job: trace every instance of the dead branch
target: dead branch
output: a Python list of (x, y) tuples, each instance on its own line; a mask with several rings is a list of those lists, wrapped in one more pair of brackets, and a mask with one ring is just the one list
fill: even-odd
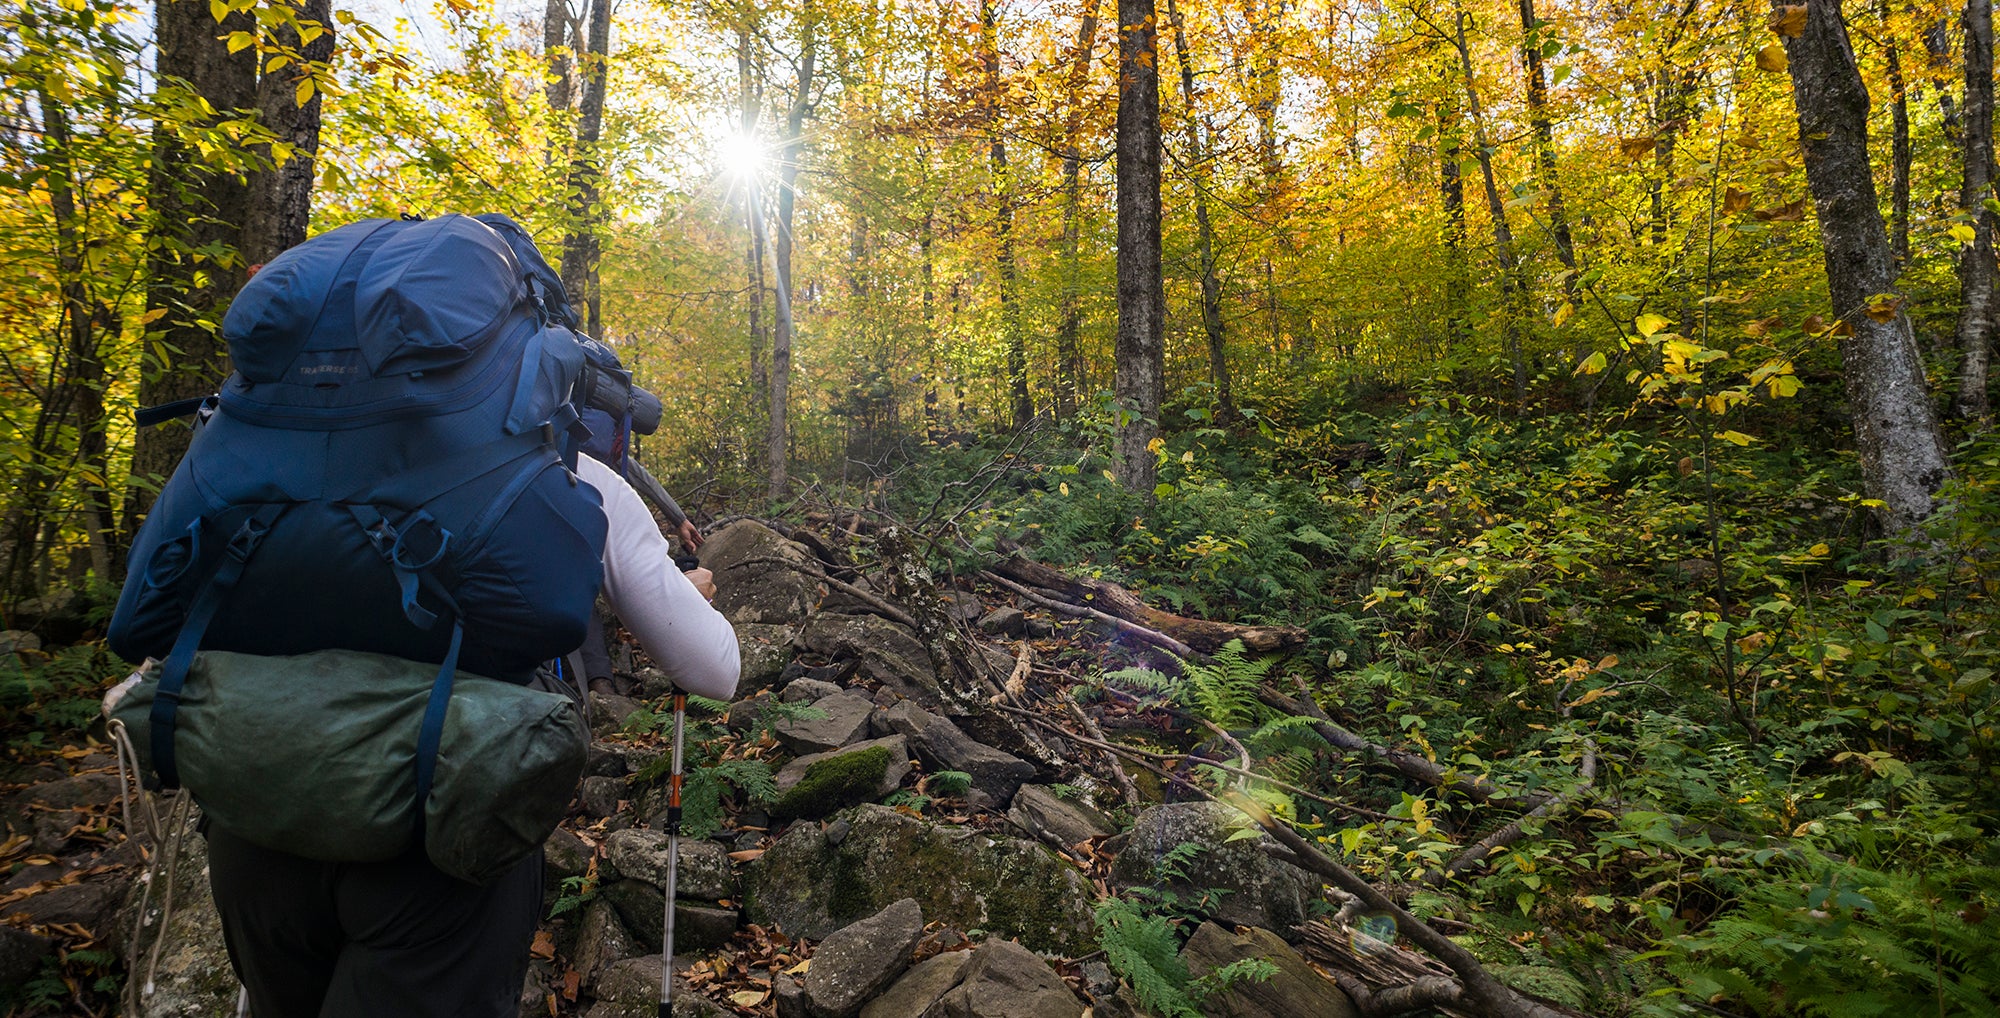
[(1129, 589), (1103, 580), (1075, 577), (1016, 553), (994, 565), (988, 572), (1001, 574), (1016, 582), (1049, 591), (1071, 604), (1094, 604), (1100, 611), (1165, 635), (1202, 653), (1214, 653), (1233, 640), (1240, 640), (1246, 650), (1255, 653), (1277, 652), (1304, 644), (1306, 634), (1302, 628), (1282, 626), (1250, 626), (1185, 617), (1150, 607)]
[(865, 589), (830, 576), (816, 559), (794, 560), (778, 556), (765, 556), (741, 560), (726, 567), (732, 569), (750, 565), (765, 564), (781, 565), (812, 577), (865, 603), (888, 619), (913, 629), (918, 629), (918, 622), (907, 613)]
[(1185, 644), (1166, 634), (1092, 608), (1075, 605), (1044, 596), (990, 570), (985, 570), (982, 575), (1001, 586), (1041, 606), (1073, 617), (1088, 618), (1103, 622), (1148, 642), (1182, 658), (1198, 658), (1202, 656)]
[[(1142, 805), (1142, 800), (1136, 786), (1124, 769), (1116, 753), (1104, 752), (1104, 756), (1123, 795), (1126, 804), (1136, 812)], [(1093, 741), (1102, 744), (1109, 744), (1100, 726), (1084, 712), (1066, 690), (1061, 695), (1062, 702), (1072, 718), (1083, 727)]]
[(1340, 726), (1309, 698), (1294, 699), (1267, 688), (1259, 693), (1260, 701), (1287, 714), (1315, 719), (1314, 730), (1331, 745), (1343, 751), (1364, 753), (1383, 761), (1412, 779), (1438, 789), (1458, 792), (1483, 804), (1502, 798), (1509, 805), (1537, 807), (1554, 798), (1545, 793), (1508, 793), (1478, 778), (1447, 779), (1446, 768), (1420, 755), (1375, 743)]

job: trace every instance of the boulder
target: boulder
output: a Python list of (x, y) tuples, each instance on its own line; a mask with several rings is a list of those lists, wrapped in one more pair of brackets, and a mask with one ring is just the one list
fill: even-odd
[(906, 739), (899, 735), (855, 744), (841, 749), (801, 757), (784, 766), (773, 779), (779, 794), (771, 807), (772, 814), (780, 819), (815, 818), (888, 795), (898, 789), (911, 769)]
[(128, 890), (122, 882), (106, 880), (86, 880), (41, 890), (6, 906), (8, 916), (25, 915), (31, 924), (48, 925), (75, 925), (89, 931), (100, 939), (115, 940), (121, 935), (117, 918)]
[(13, 926), (0, 925), (0, 999), (10, 999), (13, 991), (38, 974), (45, 959), (54, 955), (56, 941)]
[(781, 721), (774, 728), (774, 735), (787, 751), (795, 755), (821, 753), (850, 745), (866, 737), (870, 715), (875, 708), (871, 700), (858, 692), (843, 691), (813, 701), (812, 706), (825, 716), (809, 720)]
[(928, 650), (910, 629), (874, 615), (845, 615), (826, 613), (812, 618), (797, 637), (800, 645), (813, 652), (830, 658), (858, 660), (860, 675), (893, 692), (932, 707), (940, 702), (937, 676)]
[(1035, 766), (1015, 756), (974, 741), (948, 719), (924, 710), (913, 702), (905, 700), (890, 708), (884, 716), (888, 726), (908, 739), (910, 747), (932, 771), (947, 770), (964, 772), (971, 776), (973, 787), (985, 792), (1002, 808), (1010, 802), (1018, 788), (1035, 775)]
[(732, 622), (792, 626), (808, 618), (822, 597), (818, 581), (805, 570), (813, 569), (811, 553), (803, 546), (787, 539), (757, 521), (741, 520), (726, 526), (707, 539), (698, 554), (701, 564), (714, 573), (717, 591), (713, 606)]
[[(1267, 835), (1230, 841), (1235, 833), (1254, 822), (1233, 807), (1211, 801), (1162, 804), (1145, 810), (1137, 818), (1112, 872), (1119, 887), (1148, 886), (1167, 889), (1224, 925), (1288, 929), (1307, 920), (1307, 903), (1320, 895), (1322, 886), (1317, 878), (1292, 865), (1271, 859), (1262, 848), (1276, 842)], [(1200, 854), (1186, 866), (1189, 876), (1165, 880), (1156, 870), (1163, 856), (1185, 843), (1200, 846)]]
[[(599, 980), (596, 1004), (584, 1013), (584, 1018), (656, 1018), (660, 991), (661, 955), (654, 954), (619, 961), (606, 970)], [(673, 1018), (729, 1018), (730, 1012), (718, 1004), (692, 992), (676, 977), (672, 1014)]]
[(645, 704), (631, 698), (615, 694), (592, 691), (588, 696), (587, 715), (593, 737), (600, 738), (622, 731), (628, 718), (636, 712), (647, 709)]
[(802, 676), (792, 679), (784, 684), (778, 695), (780, 700), (787, 703), (803, 702), (812, 703), (824, 698), (837, 695), (843, 691), (843, 687), (834, 682), (812, 677)]
[[(678, 841), (678, 866), (676, 872), (677, 899), (716, 902), (735, 898), (735, 877), (724, 848), (717, 843), (683, 838)], [(647, 882), (657, 888), (664, 888), (667, 863), (667, 835), (659, 830), (628, 829), (612, 833), (604, 843), (606, 868), (600, 873), (608, 880), (627, 877)]]
[(577, 796), (584, 814), (594, 819), (608, 818), (618, 812), (621, 801), (625, 798), (628, 782), (621, 777), (593, 776), (584, 778)]
[(795, 653), (789, 626), (746, 622), (735, 625), (742, 663), (737, 693), (738, 697), (746, 697), (775, 686)]
[(1319, 974), (1275, 933), (1250, 926), (1234, 934), (1213, 922), (1204, 923), (1184, 947), (1180, 955), (1192, 975), (1200, 978), (1235, 962), (1252, 959), (1271, 963), (1278, 971), (1266, 980), (1238, 980), (1227, 991), (1210, 995), (1201, 1005), (1206, 1018), (1359, 1018), (1359, 1011), (1337, 985)]
[(860, 1013), (860, 1018), (905, 1018), (927, 1014), (932, 1006), (961, 981), (965, 967), (972, 959), (972, 951), (958, 950), (939, 954), (914, 966), (883, 994), (867, 1004)]
[(1017, 942), (991, 939), (973, 950), (957, 985), (941, 998), (929, 1013), (942, 1018), (1081, 1018), (1086, 1009), (1058, 974), (1038, 956)]
[(144, 898), (145, 908), (140, 947), (149, 950), (155, 942), (164, 943), (154, 975), (154, 992), (142, 999), (135, 1013), (125, 1018), (178, 1018), (195, 1015), (234, 1015), (239, 987), (225, 949), (219, 916), (215, 909), (207, 877), (206, 840), (196, 832), (191, 818), (183, 832), (173, 868), (173, 912), (163, 931), (161, 927), (164, 886), (155, 886), (147, 896), (148, 882), (143, 874), (131, 885), (123, 911), (118, 918), (116, 952), (121, 952)]
[(20, 630), (0, 630), (0, 654), (10, 654), (20, 652), (32, 652), (42, 650), (42, 639), (34, 633)]
[(923, 933), (923, 916), (914, 899), (900, 899), (879, 913), (838, 930), (817, 945), (803, 983), (811, 1018), (855, 1018), (865, 1003), (877, 995), (909, 967), (911, 952)]
[(978, 627), (981, 632), (991, 636), (1020, 637), (1026, 632), (1027, 620), (1025, 613), (1020, 609), (1009, 606), (995, 607), (978, 620)]
[(600, 899), (591, 902), (584, 908), (571, 958), (572, 965), (580, 975), (580, 986), (586, 992), (594, 993), (599, 977), (615, 962), (642, 952), (621, 920), (615, 907), (610, 902)]
[(1008, 815), (1010, 822), (1025, 833), (1044, 842), (1068, 847), (1091, 838), (1115, 833), (1111, 821), (1100, 812), (1080, 801), (1059, 797), (1051, 787), (1040, 785), (1022, 785), (1014, 796)]
[[(934, 824), (870, 803), (843, 814), (826, 831), (813, 824), (794, 824), (765, 854), (745, 867), (744, 882), (747, 917), (753, 922), (778, 926), (792, 936), (819, 939), (904, 897), (914, 898), (927, 918), (961, 929), (983, 929), (1019, 939), (1035, 949), (1079, 955), (1095, 949), (1092, 903), (1097, 895), (1078, 869), (1035, 842), (1011, 838), (995, 838), (976, 830)], [(838, 838), (832, 836), (844, 821), (846, 830)]]
[(558, 827), (544, 843), (544, 870), (546, 887), (552, 891), (558, 890), (563, 880), (584, 875), (594, 854), (594, 850), (574, 833)]
[[(664, 891), (645, 881), (626, 878), (609, 883), (600, 890), (600, 896), (614, 906), (626, 926), (643, 945), (656, 945), (662, 942), (664, 931)], [(676, 953), (711, 950), (725, 945), (739, 926), (740, 916), (735, 909), (708, 906), (677, 900), (675, 907)]]

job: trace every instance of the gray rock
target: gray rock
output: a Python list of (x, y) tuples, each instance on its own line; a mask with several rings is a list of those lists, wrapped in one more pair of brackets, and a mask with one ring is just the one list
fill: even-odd
[(972, 958), (972, 951), (958, 950), (939, 954), (914, 966), (883, 994), (867, 1004), (860, 1013), (860, 1018), (907, 1018), (924, 1014), (960, 982), (965, 968)]
[(869, 717), (875, 706), (866, 696), (850, 691), (843, 691), (814, 701), (812, 705), (826, 716), (815, 719), (779, 722), (774, 728), (774, 736), (791, 754), (800, 755), (824, 752), (852, 744), (866, 737)]
[(531, 961), (524, 977), (516, 1012), (516, 1018), (545, 1018), (549, 1013), (549, 998), (553, 991), (553, 974), (547, 962), (538, 959)]
[(1274, 964), (1278, 971), (1266, 981), (1238, 981), (1226, 991), (1206, 998), (1201, 1009), (1208, 1018), (1358, 1018), (1358, 1010), (1336, 984), (1318, 974), (1274, 932), (1252, 927), (1239, 934), (1229, 932), (1213, 922), (1203, 923), (1180, 953), (1193, 975), (1199, 978), (1234, 962), (1255, 958)]
[[(818, 817), (872, 798), (877, 799), (896, 791), (911, 770), (909, 750), (904, 736), (894, 736), (858, 743), (835, 750), (799, 757), (782, 768), (774, 778), (779, 797), (774, 804), (774, 811), (793, 817)], [(789, 794), (818, 767), (842, 768), (840, 761), (856, 757), (877, 748), (887, 751), (885, 767), (868, 789), (860, 787), (859, 776), (836, 778), (821, 782), (825, 787), (812, 791), (805, 802), (792, 802)]]
[(973, 829), (935, 825), (871, 803), (841, 815), (851, 826), (836, 845), (816, 824), (795, 824), (743, 873), (747, 915), (751, 922), (778, 926), (792, 936), (819, 939), (904, 897), (914, 898), (927, 918), (961, 929), (983, 929), (1019, 939), (1037, 949), (1079, 955), (1095, 948), (1092, 905), (1097, 895), (1078, 870), (1037, 843), (1015, 838), (994, 838)]
[(1008, 815), (1010, 821), (1023, 832), (1042, 841), (1068, 847), (1090, 838), (1115, 833), (1111, 821), (1100, 812), (1080, 801), (1059, 797), (1051, 787), (1040, 785), (1022, 785), (1014, 796)]
[(912, 951), (923, 932), (923, 916), (914, 899), (901, 899), (875, 915), (852, 924), (828, 936), (816, 948), (804, 983), (812, 1018), (854, 1018), (868, 1000), (877, 995), (908, 968)]
[(610, 902), (600, 899), (586, 905), (578, 926), (577, 938), (571, 953), (571, 963), (581, 976), (581, 989), (595, 995), (598, 978), (616, 962), (643, 952), (619, 917), (616, 908)]
[(24, 812), (29, 805), (61, 810), (102, 806), (120, 799), (120, 786), (116, 774), (80, 774), (34, 785), (15, 794), (9, 800), (15, 811)]
[[(658, 953), (624, 960), (612, 965), (599, 980), (598, 1002), (584, 1013), (584, 1018), (656, 1018), (659, 997), (661, 957)], [(677, 977), (673, 999), (672, 1018), (730, 1018), (730, 1011), (693, 992)]]
[(594, 776), (583, 779), (579, 795), (579, 802), (585, 814), (593, 818), (607, 818), (618, 812), (620, 802), (624, 799), (629, 783), (621, 777)]
[(86, 880), (81, 882), (47, 889), (6, 906), (7, 915), (26, 915), (31, 923), (44, 925), (75, 924), (103, 938), (114, 936), (113, 927), (128, 889), (121, 882), (102, 880)]
[(775, 979), (773, 989), (775, 1000), (777, 1018), (813, 1018), (803, 982), (792, 976), (780, 973)]
[(789, 626), (745, 622), (735, 626), (740, 650), (742, 667), (737, 692), (738, 697), (746, 697), (774, 686), (795, 654)]
[(5, 998), (8, 991), (19, 986), (35, 976), (40, 971), (43, 961), (54, 954), (56, 941), (13, 926), (0, 925), (0, 998)]
[(593, 849), (574, 833), (558, 827), (544, 843), (545, 879), (553, 886), (559, 885), (564, 878), (584, 875), (594, 854)]
[(777, 559), (811, 570), (812, 555), (804, 546), (788, 540), (759, 522), (744, 520), (730, 524), (709, 537), (698, 553), (702, 565), (714, 572), (717, 591), (713, 607), (733, 622), (794, 625), (806, 619), (814, 610), (822, 595), (816, 578), (787, 564), (758, 560)]
[(1027, 620), (1024, 611), (1010, 606), (1001, 606), (987, 612), (978, 622), (979, 630), (988, 635), (1011, 637), (1020, 637), (1025, 633)]
[[(1275, 843), (1268, 836), (1230, 841), (1232, 834), (1253, 822), (1237, 809), (1213, 802), (1171, 803), (1149, 808), (1139, 815), (1112, 872), (1119, 887), (1158, 886), (1177, 894), (1186, 903), (1205, 897), (1210, 917), (1225, 925), (1286, 929), (1307, 920), (1307, 902), (1318, 897), (1323, 886), (1315, 877), (1292, 865), (1270, 859), (1262, 845)], [(1164, 854), (1183, 844), (1202, 845), (1202, 851), (1189, 866), (1194, 879), (1160, 881), (1155, 869)], [(1211, 890), (1225, 892), (1218, 895), (1204, 893)]]
[(629, 773), (624, 757), (613, 749), (620, 744), (602, 743), (593, 743), (587, 748), (584, 772), (586, 777), (600, 776), (609, 777), (621, 777)]
[(1010, 802), (1020, 785), (1034, 776), (1036, 767), (1017, 757), (974, 741), (948, 719), (928, 712), (907, 699), (889, 709), (883, 716), (890, 728), (908, 738), (911, 748), (932, 771), (948, 770), (965, 772), (972, 777), (973, 786), (985, 792), (1001, 807)]
[[(735, 877), (724, 848), (713, 842), (681, 838), (678, 844), (678, 866), (676, 874), (677, 899), (714, 902), (735, 898)], [(667, 860), (667, 834), (655, 830), (629, 829), (612, 833), (605, 841), (604, 848), (610, 876), (635, 878), (664, 889)]]
[(588, 697), (588, 716), (593, 736), (599, 738), (620, 732), (628, 718), (634, 713), (645, 708), (645, 704), (630, 698), (609, 693), (591, 692)]
[(930, 706), (940, 703), (937, 677), (929, 652), (910, 629), (873, 615), (843, 615), (828, 613), (813, 617), (796, 638), (802, 647), (830, 658), (858, 660), (860, 674), (888, 690)]
[[(664, 892), (657, 887), (642, 880), (622, 879), (606, 885), (600, 892), (601, 897), (612, 904), (627, 927), (641, 943), (648, 946), (661, 944), (664, 933)], [(706, 906), (677, 900), (675, 908), (675, 945), (677, 953), (711, 950), (725, 945), (740, 924), (740, 915), (735, 909)]]
[(145, 896), (144, 927), (140, 930), (140, 948), (149, 950), (156, 941), (164, 944), (155, 974), (154, 992), (142, 1001), (136, 1014), (125, 1018), (182, 1018), (186, 1016), (234, 1015), (239, 988), (225, 949), (219, 917), (214, 906), (207, 877), (206, 839), (195, 833), (189, 821), (172, 871), (174, 908), (171, 919), (161, 930), (161, 908), (166, 889), (163, 883), (146, 896), (147, 882), (143, 875), (131, 885), (124, 909), (116, 920), (117, 943), (111, 949), (120, 954)]
[(824, 698), (840, 694), (844, 688), (834, 682), (810, 677), (802, 677), (793, 679), (785, 684), (778, 694), (780, 700), (787, 703), (807, 702), (812, 703)]
[(39, 651), (42, 647), (42, 639), (34, 633), (20, 630), (0, 630), (0, 654)]
[(932, 1012), (942, 1018), (1081, 1018), (1085, 1009), (1058, 974), (1036, 954), (1012, 940), (989, 940), (974, 949), (957, 985), (940, 999)]

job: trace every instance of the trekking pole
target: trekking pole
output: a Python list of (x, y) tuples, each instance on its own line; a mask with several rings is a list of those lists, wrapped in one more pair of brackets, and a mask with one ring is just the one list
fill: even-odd
[(674, 946), (675, 906), (678, 860), (678, 842), (682, 812), (683, 756), (683, 735), (687, 694), (677, 686), (673, 690), (673, 731), (668, 796), (667, 827), (667, 861), (665, 891), (661, 994), (658, 1018), (670, 1018), (671, 1013)]

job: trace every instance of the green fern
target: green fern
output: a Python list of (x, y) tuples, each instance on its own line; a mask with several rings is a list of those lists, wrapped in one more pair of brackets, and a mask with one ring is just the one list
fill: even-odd
[(1180, 703), (1222, 728), (1235, 728), (1253, 724), (1264, 711), (1258, 700), (1258, 694), (1275, 658), (1252, 660), (1239, 640), (1232, 640), (1217, 652), (1211, 664), (1186, 666), (1176, 697)]
[(1172, 923), (1162, 916), (1147, 913), (1131, 901), (1116, 897), (1103, 900), (1096, 909), (1095, 921), (1107, 964), (1130, 983), (1144, 1008), (1162, 1018), (1202, 1018), (1195, 1000), (1188, 993), (1192, 975), (1179, 956), (1178, 938)]

